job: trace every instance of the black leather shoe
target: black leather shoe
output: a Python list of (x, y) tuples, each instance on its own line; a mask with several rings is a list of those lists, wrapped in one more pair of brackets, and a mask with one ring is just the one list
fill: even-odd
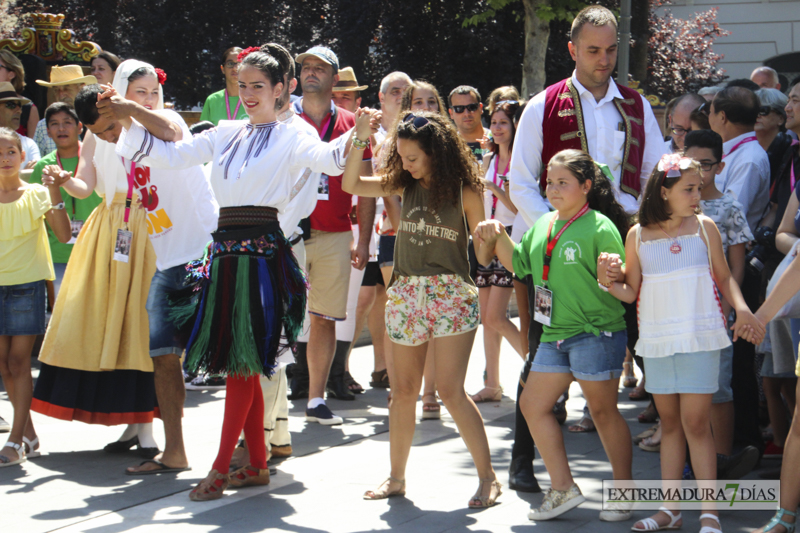
[(758, 463), (760, 458), (759, 450), (753, 446), (747, 446), (735, 455), (727, 456), (717, 453), (717, 479), (740, 479), (754, 469)]
[(509, 488), (516, 491), (530, 493), (537, 493), (542, 491), (533, 473), (532, 459), (525, 457), (517, 457), (511, 461), (509, 469)]
[(131, 448), (135, 446), (139, 447), (139, 441), (138, 436), (134, 436), (134, 437), (128, 440), (124, 441), (117, 441), (107, 444), (104, 448), (105, 453), (121, 453), (128, 452)]
[(557, 422), (561, 425), (565, 423), (567, 416), (566, 401), (559, 401), (554, 405), (553, 409), (553, 413), (555, 414)]
[(352, 391), (351, 392), (342, 379), (336, 380), (329, 380), (326, 385), (326, 389), (327, 397), (339, 400), (352, 401), (356, 398)]

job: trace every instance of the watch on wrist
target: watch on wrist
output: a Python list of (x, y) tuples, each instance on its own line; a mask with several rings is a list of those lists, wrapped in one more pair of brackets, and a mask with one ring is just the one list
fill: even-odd
[(65, 208), (65, 204), (63, 201), (59, 203), (52, 205), (51, 209), (54, 210), (64, 210)]

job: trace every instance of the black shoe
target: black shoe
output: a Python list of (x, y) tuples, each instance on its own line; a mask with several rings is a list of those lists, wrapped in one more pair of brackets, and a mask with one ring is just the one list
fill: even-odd
[(139, 441), (138, 436), (134, 436), (134, 437), (128, 440), (124, 441), (117, 441), (107, 444), (104, 448), (105, 453), (121, 453), (128, 452), (131, 448), (135, 446), (139, 447)]
[(557, 422), (561, 425), (565, 423), (567, 416), (566, 401), (559, 401), (554, 405), (553, 409), (553, 413), (555, 414)]
[(337, 380), (328, 380), (326, 388), (327, 397), (339, 400), (352, 401), (356, 398), (354, 393), (348, 389), (343, 379)]
[(312, 409), (306, 408), (305, 415), (306, 413), (306, 420), (310, 422), (317, 422), (323, 425), (339, 425), (343, 423), (343, 418), (335, 415), (329, 409), (326, 404), (322, 404)]
[(751, 472), (759, 462), (760, 456), (758, 449), (753, 446), (747, 446), (738, 453), (730, 456), (726, 456), (721, 454), (717, 454), (717, 479), (739, 479)]
[(533, 473), (532, 460), (526, 457), (517, 457), (511, 461), (509, 468), (509, 488), (516, 491), (530, 493), (537, 493), (542, 491)]
[(292, 381), (291, 386), (291, 390), (288, 395), (288, 399), (291, 400), (308, 399), (309, 395), (309, 388), (308, 381), (302, 382), (298, 379)]

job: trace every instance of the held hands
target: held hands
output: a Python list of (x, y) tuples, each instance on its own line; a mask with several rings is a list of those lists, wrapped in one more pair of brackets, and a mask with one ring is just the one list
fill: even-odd
[(370, 125), (372, 134), (376, 134), (378, 132), (381, 125), (382, 115), (382, 111), (378, 110), (372, 112), (370, 120)]
[(733, 332), (733, 340), (735, 341), (741, 338), (756, 345), (762, 342), (766, 332), (764, 323), (756, 317), (750, 310), (737, 311), (736, 316), (736, 322), (730, 328)]
[(485, 245), (493, 250), (501, 233), (505, 231), (503, 224), (496, 220), (485, 220), (478, 224), (473, 234), (473, 238), (478, 245)]
[(493, 140), (485, 131), (483, 136), (479, 142), (481, 147), (485, 152), (493, 150), (494, 144)]
[(607, 285), (616, 281), (620, 278), (622, 261), (619, 254), (611, 254), (603, 252), (598, 256), (597, 265), (597, 271), (598, 281), (602, 284)]
[(355, 113), (356, 119), (356, 137), (361, 140), (367, 141), (372, 133), (372, 128), (371, 123), (375, 110), (368, 108), (358, 108)]
[(134, 111), (135, 104), (119, 95), (113, 87), (109, 85), (103, 85), (105, 91), (99, 95), (97, 105), (98, 111), (101, 116), (113, 121), (124, 121), (129, 120)]
[(62, 186), (73, 177), (72, 172), (65, 171), (56, 165), (46, 165), (42, 171), (42, 184), (48, 187), (60, 187)]

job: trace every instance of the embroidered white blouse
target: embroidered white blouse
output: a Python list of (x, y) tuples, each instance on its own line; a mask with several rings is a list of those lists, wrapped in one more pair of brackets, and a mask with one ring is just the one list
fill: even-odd
[(338, 175), (343, 172), (345, 161), (344, 152), (348, 136), (344, 135), (330, 143), (325, 143), (296, 126), (293, 121), (287, 123), (273, 122), (255, 125), (241, 121), (220, 121), (217, 127), (206, 131), (199, 135), (173, 143), (159, 140), (135, 122), (129, 130), (124, 130), (116, 146), (116, 154), (154, 168), (180, 168), (212, 162), (209, 180), (220, 207), (251, 205), (274, 207), (283, 214), (291, 198), (298, 194), (293, 189), (303, 174), (302, 169), (309, 168), (314, 172)]

